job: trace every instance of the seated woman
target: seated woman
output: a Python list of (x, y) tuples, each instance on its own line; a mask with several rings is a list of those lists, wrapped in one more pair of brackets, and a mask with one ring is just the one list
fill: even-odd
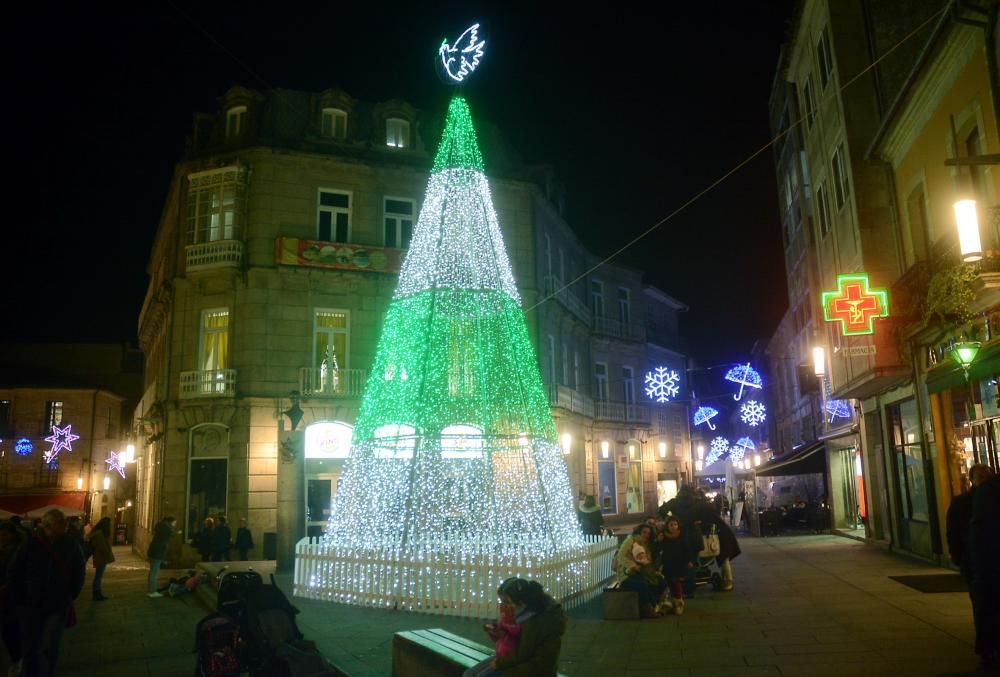
[(561, 648), (561, 639), (566, 627), (566, 618), (561, 605), (546, 593), (540, 583), (518, 578), (511, 578), (504, 581), (498, 590), (502, 605), (513, 610), (515, 624), (520, 627), (520, 635), (511, 651), (483, 662), (466, 671), (464, 677), (493, 677), (499, 675), (506, 677), (556, 677), (558, 669), (558, 659)]
[(622, 544), (616, 557), (615, 568), (619, 589), (635, 591), (639, 595), (640, 615), (644, 618), (656, 618), (663, 615), (658, 608), (667, 586), (661, 575), (655, 575), (655, 568), (651, 564), (651, 547), (654, 536), (652, 528), (646, 524), (640, 524)]

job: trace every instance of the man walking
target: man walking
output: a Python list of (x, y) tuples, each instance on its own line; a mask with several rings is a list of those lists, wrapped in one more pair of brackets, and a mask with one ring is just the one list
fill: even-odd
[(176, 519), (169, 515), (159, 522), (154, 528), (153, 536), (147, 551), (147, 556), (150, 563), (150, 568), (148, 584), (148, 597), (157, 598), (164, 596), (157, 590), (157, 580), (161, 565), (166, 561), (168, 544), (173, 535)]
[(40, 527), (14, 555), (9, 565), (7, 587), (13, 605), (19, 618), (22, 649), (22, 676), (27, 677), (50, 677), (56, 674), (60, 642), (64, 628), (75, 626), (75, 610), (72, 603), (81, 591), (85, 576), (83, 554), (76, 542), (66, 534), (68, 524), (62, 510), (52, 509), (43, 516)]
[(976, 649), (981, 658), (983, 671), (991, 672), (1000, 666), (1000, 580), (997, 575), (998, 565), (1000, 561), (1000, 475), (995, 475), (982, 482), (973, 495), (970, 528), (969, 548), (974, 586), (974, 620), (976, 628)]

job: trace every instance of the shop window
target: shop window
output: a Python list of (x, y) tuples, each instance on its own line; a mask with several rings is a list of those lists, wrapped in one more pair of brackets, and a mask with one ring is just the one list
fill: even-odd
[(613, 460), (602, 460), (598, 462), (598, 500), (603, 514), (613, 514), (617, 513), (617, 503), (615, 469)]
[(921, 445), (922, 439), (917, 412), (916, 401), (912, 399), (889, 408), (892, 424), (892, 438), (898, 482), (898, 487), (903, 513), (910, 520), (921, 522), (929, 522), (928, 490), (925, 460)]
[(203, 530), (205, 521), (209, 517), (215, 519), (220, 515), (225, 515), (227, 511), (228, 471), (228, 458), (192, 458), (189, 463), (189, 496), (187, 516), (187, 524), (185, 534), (189, 537), (194, 537)]
[(444, 428), (441, 433), (441, 457), (447, 459), (469, 459), (482, 457), (483, 442), (482, 429), (476, 426), (461, 424), (456, 424)]
[(637, 440), (629, 440), (626, 444), (626, 450), (628, 461), (628, 471), (626, 491), (626, 509), (628, 513), (642, 513), (644, 509), (642, 474), (641, 447)]

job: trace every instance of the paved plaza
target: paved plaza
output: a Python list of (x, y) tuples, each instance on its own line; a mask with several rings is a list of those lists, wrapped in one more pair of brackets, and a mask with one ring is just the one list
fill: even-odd
[[(949, 573), (843, 537), (823, 535), (741, 540), (743, 555), (733, 562), (737, 588), (732, 594), (700, 589), (683, 616), (641, 621), (602, 621), (598, 600), (571, 612), (559, 669), (571, 677), (639, 675), (962, 675), (976, 670), (970, 607), (967, 593), (922, 593), (887, 578), (891, 575)], [(105, 593), (113, 599), (97, 604), (91, 603), (88, 586), (78, 604), (81, 624), (65, 633), (59, 675), (107, 677), (191, 675), (194, 665), (194, 624), (207, 612), (192, 598), (151, 600), (144, 595), (146, 564), (122, 549), (115, 549), (119, 559), (106, 573)], [(332, 662), (352, 677), (390, 675), (392, 634), (400, 630), (439, 627), (480, 642), (486, 639), (477, 621), (355, 608), (298, 599), (300, 628)], [(278, 576), (285, 591), (291, 590), (291, 579)]]

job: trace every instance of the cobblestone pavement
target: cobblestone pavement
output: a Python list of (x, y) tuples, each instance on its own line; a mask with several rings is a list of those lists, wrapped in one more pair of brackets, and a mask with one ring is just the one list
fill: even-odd
[[(976, 669), (970, 606), (966, 593), (924, 594), (887, 578), (891, 575), (948, 573), (843, 537), (820, 535), (741, 540), (743, 554), (733, 562), (737, 588), (730, 594), (701, 589), (687, 605), (685, 616), (642, 621), (603, 621), (598, 600), (571, 612), (559, 670), (574, 677), (641, 675), (963, 675)], [(191, 675), (194, 667), (193, 632), (195, 623), (207, 612), (192, 599), (145, 598), (145, 562), (116, 549), (119, 559), (105, 575), (105, 593), (113, 599), (95, 605), (89, 598), (90, 578), (78, 604), (80, 624), (65, 634), (59, 675), (130, 676)], [(354, 677), (390, 674), (392, 634), (398, 630), (437, 627), (486, 643), (478, 621), (365, 609), (294, 599), (302, 611), (298, 625), (333, 663)], [(292, 589), (289, 576), (277, 577), (284, 590)]]

